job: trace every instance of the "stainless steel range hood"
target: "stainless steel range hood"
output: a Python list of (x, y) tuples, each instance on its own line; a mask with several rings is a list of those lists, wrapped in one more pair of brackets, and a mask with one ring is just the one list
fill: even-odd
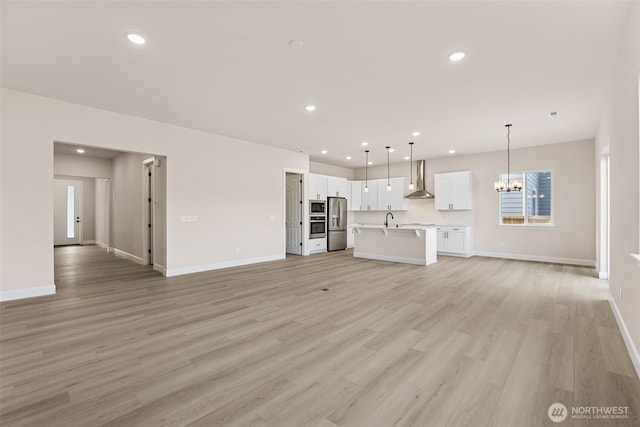
[(427, 199), (434, 198), (434, 195), (426, 191), (425, 176), (425, 160), (420, 160), (417, 164), (417, 172), (416, 187), (416, 191), (413, 192), (405, 196), (405, 198), (412, 199)]

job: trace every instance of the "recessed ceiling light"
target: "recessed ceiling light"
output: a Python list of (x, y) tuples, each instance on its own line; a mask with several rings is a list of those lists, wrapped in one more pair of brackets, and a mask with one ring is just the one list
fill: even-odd
[(307, 111), (312, 112), (316, 110), (316, 107), (313, 105), (307, 105), (305, 108)]
[(463, 59), (465, 57), (466, 53), (463, 51), (458, 51), (454, 52), (449, 55), (449, 59), (452, 61), (459, 61)]
[(363, 146), (367, 146), (369, 143), (366, 141), (364, 141), (360, 144)]
[(77, 153), (81, 153), (81, 154), (85, 152), (85, 150), (83, 149), (77, 149), (77, 151), (76, 149)]
[(404, 160), (408, 160), (411, 158), (409, 156), (405, 156), (404, 159)]
[(322, 155), (323, 154), (327, 154), (328, 151), (326, 150), (321, 150)]
[(413, 133), (412, 131), (412, 136), (419, 136), (420, 134), (420, 132), (418, 131), (414, 131)]
[(132, 43), (141, 45), (145, 44), (146, 40), (140, 35), (136, 33), (132, 32), (127, 32), (126, 35), (127, 37)]
[(353, 158), (350, 156), (346, 156), (347, 161), (348, 160), (351, 160)]
[(554, 119), (559, 118), (559, 112), (555, 111), (551, 112), (548, 113), (549, 118)]
[(454, 154), (456, 151), (454, 149), (450, 149), (448, 152), (451, 154)]
[(294, 39), (289, 42), (289, 46), (292, 48), (297, 49), (301, 49), (304, 45), (304, 43), (302, 41)]
[(369, 160), (368, 165), (372, 165), (373, 163), (374, 162), (370, 161)]

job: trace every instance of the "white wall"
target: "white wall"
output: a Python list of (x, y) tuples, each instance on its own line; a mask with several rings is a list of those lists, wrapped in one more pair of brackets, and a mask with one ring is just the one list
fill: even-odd
[[(498, 195), (492, 186), (501, 172), (506, 172), (506, 155), (505, 151), (464, 156), (457, 156), (428, 160), (426, 166), (426, 189), (433, 193), (433, 173), (471, 170), (474, 174), (474, 211), (441, 212), (434, 209), (433, 199), (409, 201), (409, 211), (394, 214), (399, 222), (423, 222), (441, 225), (474, 225), (474, 250), (482, 254), (508, 257), (512, 256), (588, 265), (594, 265), (595, 250), (594, 217), (593, 205), (595, 195), (593, 141), (580, 141), (511, 150), (512, 170), (553, 169), (555, 227), (551, 229), (498, 227)], [(383, 223), (384, 213), (354, 213), (353, 222), (368, 222)], [(391, 165), (391, 177), (409, 176), (409, 162)], [(386, 178), (386, 165), (369, 168), (369, 179)], [(364, 169), (358, 169), (355, 174), (358, 179), (364, 179)]]
[(54, 153), (54, 174), (59, 175), (77, 176), (99, 178), (110, 178), (112, 171), (112, 163), (111, 159), (106, 159), (90, 157), (70, 155), (66, 154)]
[[(1, 254), (0, 299), (20, 297), (53, 285), (53, 188), (53, 141), (72, 141), (85, 145), (135, 152), (151, 152), (166, 156), (171, 167), (167, 168), (167, 272), (171, 275), (284, 257), (284, 168), (308, 171), (309, 165), (307, 155), (96, 109), (13, 91), (2, 89), (0, 93), (2, 153), (0, 158)], [(198, 215), (199, 222), (180, 222), (180, 215)], [(24, 171), (27, 167), (30, 172), (25, 179)]]
[(309, 172), (311, 173), (330, 176), (339, 177), (345, 178), (349, 180), (353, 180), (354, 174), (354, 169), (347, 168), (315, 162), (309, 162)]
[(95, 233), (95, 238), (96, 244), (106, 247), (110, 246), (109, 233), (110, 204), (108, 200), (110, 196), (110, 180), (105, 178), (96, 178), (95, 181)]
[[(631, 350), (637, 372), (640, 377), (640, 357), (637, 351), (640, 346), (640, 270), (640, 265), (629, 254), (640, 252), (640, 192), (639, 93), (640, 63), (640, 3), (635, 2), (632, 7), (625, 36), (614, 71), (612, 82), (612, 92), (604, 112), (597, 134), (594, 167), (599, 170), (600, 153), (608, 144), (610, 155), (610, 189), (611, 217), (609, 286), (614, 303), (614, 311), (619, 310), (618, 314), (628, 330), (626, 335), (627, 345)], [(598, 217), (598, 234), (600, 231), (600, 222)], [(600, 183), (599, 173), (596, 182)], [(599, 212), (597, 205), (595, 210)]]

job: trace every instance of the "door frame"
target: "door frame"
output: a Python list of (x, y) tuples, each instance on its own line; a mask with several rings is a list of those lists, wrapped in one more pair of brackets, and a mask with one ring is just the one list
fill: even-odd
[[(75, 215), (80, 217), (80, 221), (78, 229), (78, 244), (81, 245), (83, 244), (83, 237), (84, 217), (83, 213), (84, 193), (84, 182), (79, 180), (67, 179), (54, 178), (54, 186), (55, 182), (79, 184), (79, 198), (78, 196), (79, 215)], [(54, 246), (56, 246), (55, 243), (55, 221), (54, 224)], [(58, 246), (64, 246), (63, 244)], [(55, 205), (55, 199), (54, 202)]]
[[(154, 255), (153, 240), (156, 225), (155, 210), (153, 208), (155, 201), (155, 176), (156, 172), (155, 168), (156, 156), (143, 160), (142, 165), (142, 185), (143, 189), (142, 206), (142, 265), (153, 265)], [(149, 170), (152, 175), (150, 180), (147, 171)], [(151, 227), (147, 226), (151, 223)]]
[(610, 227), (611, 223), (610, 212), (610, 155), (609, 144), (602, 149), (600, 157), (600, 196), (599, 205), (600, 215), (599, 238), (598, 277), (605, 280), (609, 278), (610, 266)]
[(283, 234), (282, 245), (283, 256), (286, 256), (286, 231), (286, 179), (287, 173), (300, 174), (302, 181), (301, 188), (302, 192), (301, 195), (303, 203), (302, 212), (302, 256), (309, 256), (308, 227), (308, 203), (305, 203), (308, 199), (307, 193), (308, 171), (292, 168), (288, 168), (284, 167), (282, 175), (282, 192), (283, 196), (282, 203), (282, 220)]

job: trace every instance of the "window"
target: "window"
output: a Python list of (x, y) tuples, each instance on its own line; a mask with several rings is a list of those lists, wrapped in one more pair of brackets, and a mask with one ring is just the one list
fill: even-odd
[[(517, 180), (522, 182), (523, 186), (521, 191), (501, 192), (499, 196), (500, 220), (500, 225), (523, 225), (548, 226), (553, 225), (552, 192), (552, 173), (549, 171), (535, 171), (531, 172), (521, 172), (511, 173), (509, 181)], [(507, 174), (502, 174), (499, 178), (505, 182), (507, 181)]]

